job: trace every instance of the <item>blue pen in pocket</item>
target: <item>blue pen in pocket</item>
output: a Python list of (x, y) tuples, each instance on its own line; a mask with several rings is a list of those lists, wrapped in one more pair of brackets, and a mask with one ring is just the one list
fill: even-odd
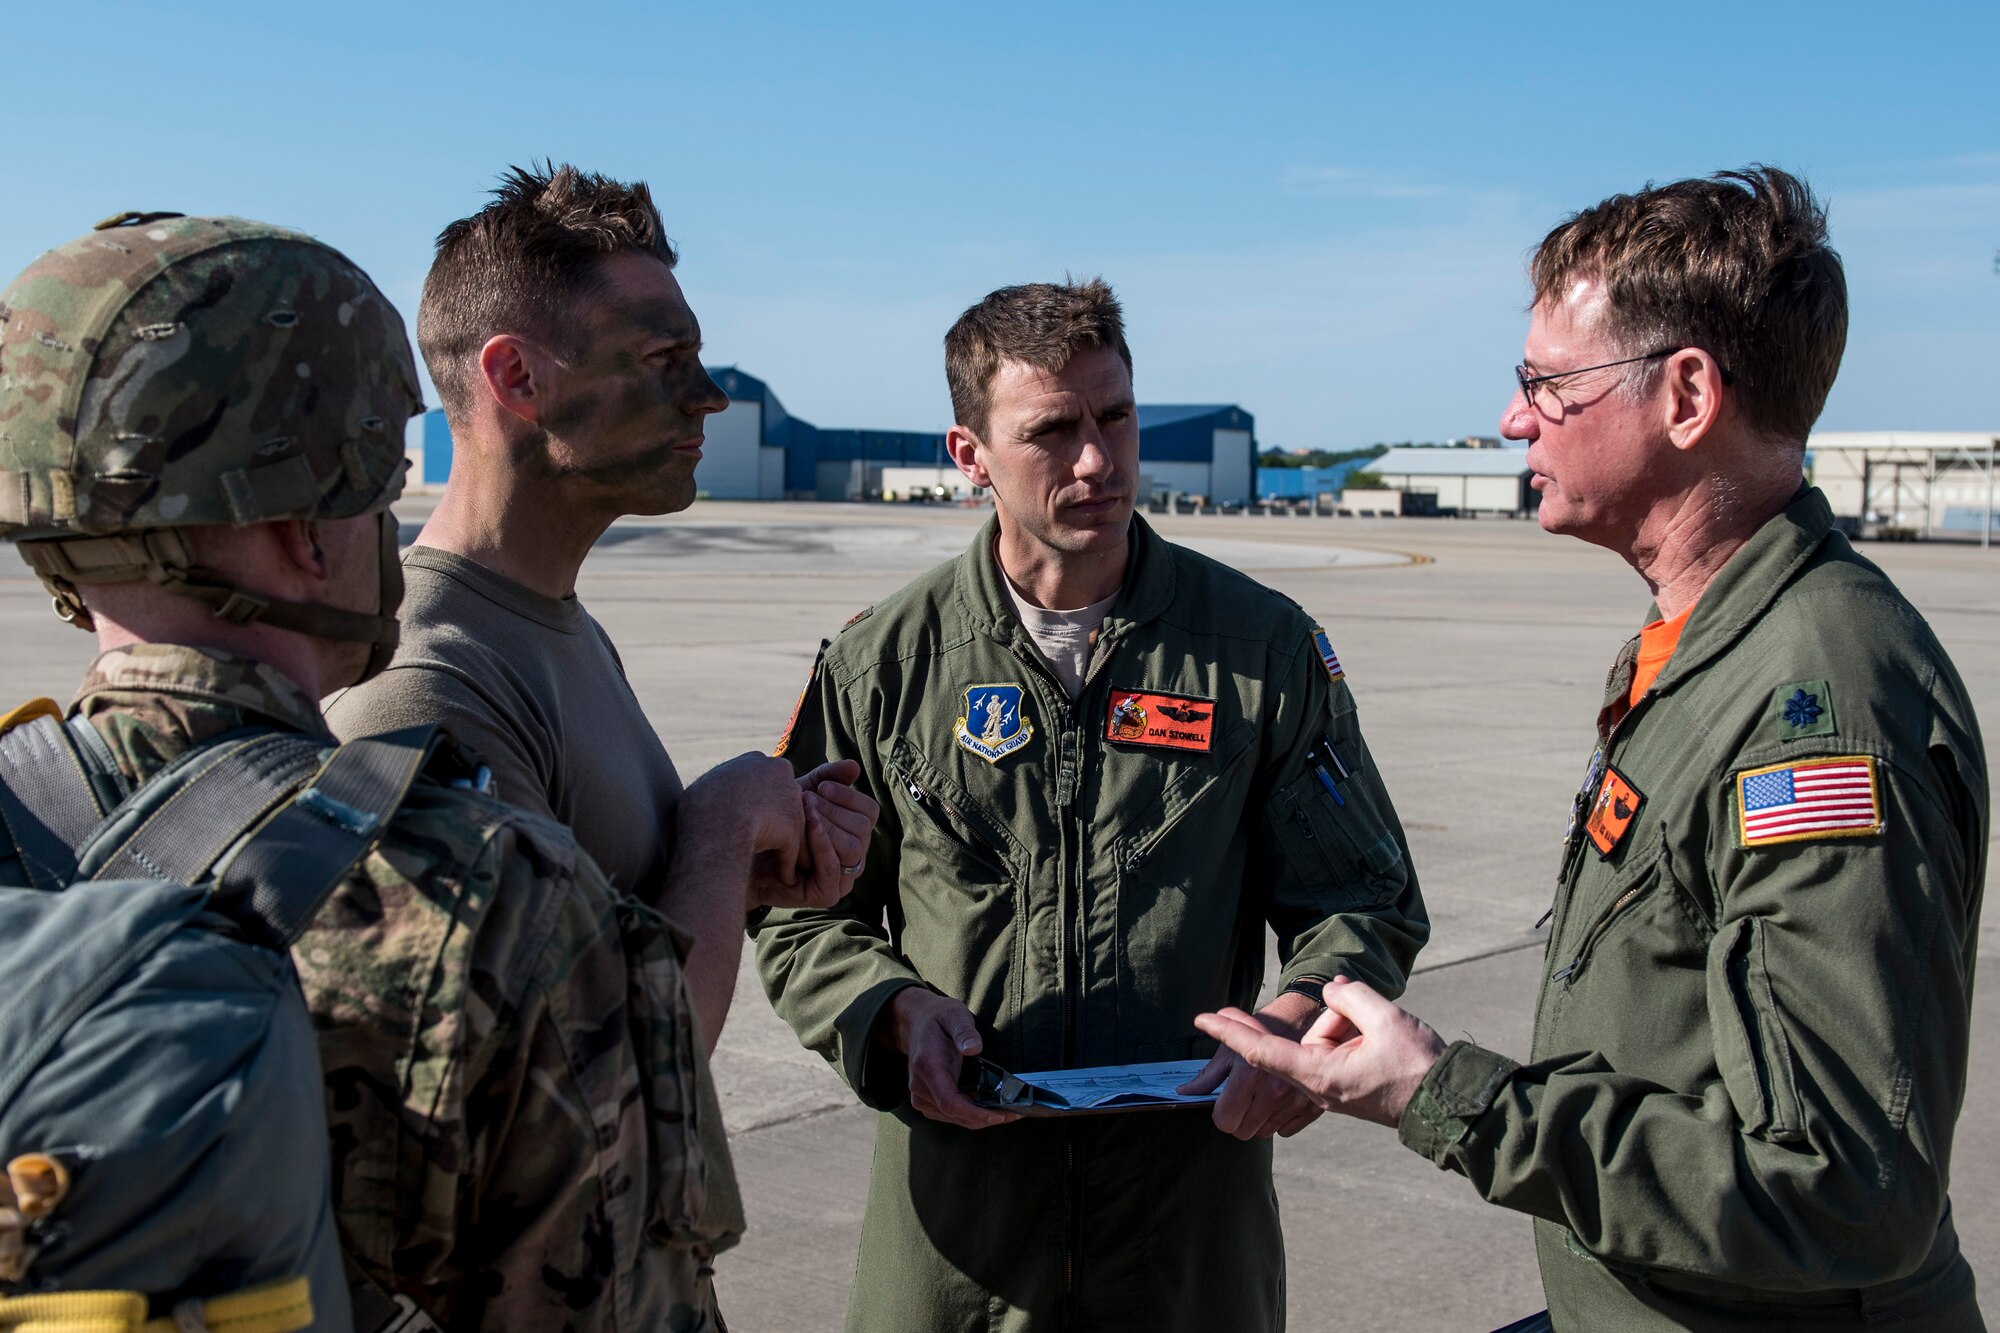
[(1322, 749), (1344, 778), (1349, 775), (1330, 744), (1323, 742), (1320, 748), (1308, 752), (1308, 761), (1314, 773), (1336, 805), (1344, 808), (1346, 803), (1339, 791), (1336, 783), (1319, 760), (1318, 755)]

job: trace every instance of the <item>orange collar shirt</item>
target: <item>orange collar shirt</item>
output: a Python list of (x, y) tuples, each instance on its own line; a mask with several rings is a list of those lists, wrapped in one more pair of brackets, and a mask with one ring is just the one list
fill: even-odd
[(1694, 608), (1692, 603), (1672, 619), (1652, 622), (1642, 628), (1633, 677), (1627, 701), (1627, 707), (1635, 707), (1662, 672), (1676, 650), (1678, 642)]

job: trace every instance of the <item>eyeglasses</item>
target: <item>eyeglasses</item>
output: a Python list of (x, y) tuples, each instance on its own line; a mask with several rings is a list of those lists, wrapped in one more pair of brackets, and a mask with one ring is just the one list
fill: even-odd
[[(1665, 348), (1641, 355), (1566, 371), (1537, 375), (1531, 374), (1527, 366), (1518, 364), (1514, 367), (1517, 382), (1525, 402), (1532, 407), (1535, 401), (1535, 391), (1540, 386), (1592, 371), (1663, 358), (1674, 354), (1680, 348)], [(1717, 363), (1724, 386), (1733, 385), (1733, 372)]]

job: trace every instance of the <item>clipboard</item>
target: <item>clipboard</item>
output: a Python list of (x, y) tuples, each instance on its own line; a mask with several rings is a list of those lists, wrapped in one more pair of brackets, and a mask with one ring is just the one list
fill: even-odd
[(1148, 1112), (1212, 1106), (1221, 1089), (1201, 1096), (1175, 1093), (1173, 1087), (1194, 1077), (1209, 1062), (1205, 1060), (1177, 1061), (1015, 1074), (990, 1061), (975, 1057), (962, 1062), (959, 1086), (969, 1099), (983, 1107), (1028, 1117), (1058, 1117)]

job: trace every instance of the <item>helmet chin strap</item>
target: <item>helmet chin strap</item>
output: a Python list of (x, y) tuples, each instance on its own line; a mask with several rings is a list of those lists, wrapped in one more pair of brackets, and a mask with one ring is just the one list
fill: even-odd
[(78, 587), (149, 579), (163, 589), (210, 605), (217, 617), (236, 624), (260, 623), (317, 637), (369, 644), (370, 651), (361, 680), (371, 679), (387, 667), (400, 637), (396, 615), (404, 590), (394, 515), (386, 508), (378, 513), (380, 538), (377, 613), (349, 611), (317, 603), (297, 602), (254, 594), (234, 586), (216, 572), (195, 563), (183, 534), (170, 528), (108, 537), (49, 539), (17, 543), (17, 548), (51, 592), (57, 617), (87, 631), (95, 628)]

